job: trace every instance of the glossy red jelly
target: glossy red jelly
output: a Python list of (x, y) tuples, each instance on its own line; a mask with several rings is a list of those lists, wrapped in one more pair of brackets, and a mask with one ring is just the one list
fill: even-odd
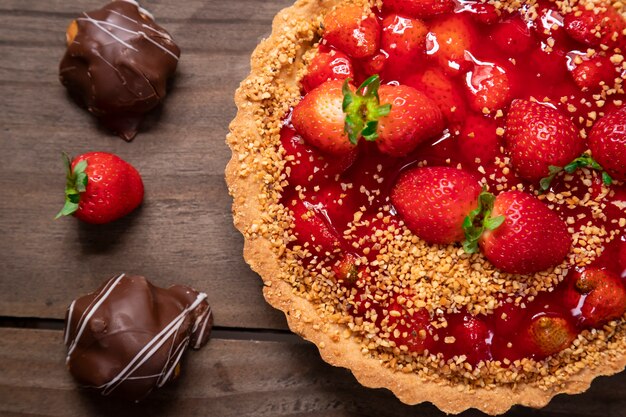
[[(389, 193), (401, 171), (424, 160), (429, 166), (457, 164), (486, 178), (491, 191), (496, 192), (522, 182), (509, 167), (503, 169), (496, 164), (496, 158), (504, 158), (497, 129), (503, 127), (504, 117), (494, 112), (484, 115), (480, 103), (471, 102), (466, 91), (479, 89), (482, 81), (501, 71), (506, 72), (510, 85), (508, 102), (514, 98), (549, 100), (564, 114), (568, 114), (580, 129), (588, 129), (589, 112), (603, 113), (617, 105), (613, 101), (626, 99), (623, 94), (614, 95), (600, 106), (594, 95), (598, 91), (582, 91), (571, 75), (574, 59), (586, 54), (587, 47), (568, 37), (563, 28), (563, 17), (546, 2), (540, 4), (540, 18), (528, 24), (518, 15), (497, 16), (484, 5), (467, 1), (461, 3), (454, 13), (469, 22), (476, 38), (462, 63), (450, 62), (450, 69), (442, 68), (437, 51), (438, 38), (432, 33), (428, 34), (425, 57), (416, 57), (416, 67), (385, 69), (387, 52), (382, 50), (372, 58), (353, 61), (356, 83), (378, 72), (384, 83), (401, 83), (420, 88), (425, 73), (451, 86), (450, 95), (457, 105), (454, 113), (444, 111), (449, 123), (444, 134), (403, 157), (395, 158), (381, 154), (373, 144), (362, 141), (355, 153), (342, 157), (329, 157), (304, 142), (286, 119), (281, 135), (282, 145), (287, 151), (290, 182), (283, 194), (283, 204), (300, 199), (319, 214), (342, 248), (350, 248), (340, 237), (360, 206), (366, 208), (364, 216), (373, 215), (389, 202)], [(473, 317), (466, 313), (448, 315), (446, 328), (433, 329), (422, 311), (404, 319), (407, 324), (388, 337), (414, 351), (440, 353), (446, 358), (464, 355), (470, 364), (493, 359), (506, 363), (525, 357), (541, 359), (547, 355), (525, 348), (523, 331), (532, 320), (542, 317), (562, 317), (578, 332), (588, 327), (580, 318), (580, 310), (566, 307), (564, 293), (572, 277), (583, 270), (571, 270), (564, 282), (553, 291), (540, 294), (532, 301), (525, 300), (523, 309), (508, 299), (491, 315)], [(619, 229), (619, 234), (590, 266), (605, 268), (626, 278), (626, 241), (617, 219), (625, 217), (626, 188), (613, 184), (614, 195), (605, 197), (604, 219), (594, 217), (588, 208), (578, 207), (570, 210), (561, 205), (557, 211), (564, 220), (573, 216), (575, 229), (587, 221), (596, 226), (604, 226), (608, 231)], [(356, 304), (348, 307), (354, 316), (364, 315), (367, 309), (358, 302), (368, 285), (354, 287)], [(387, 319), (393, 321), (403, 313), (398, 304), (374, 306), (381, 321), (383, 309), (390, 315)], [(581, 183), (574, 195), (581, 198), (591, 189), (601, 189), (599, 180), (590, 187)], [(557, 193), (565, 188), (561, 177), (556, 177), (551, 190)], [(448, 16), (444, 15), (424, 21), (428, 27)], [(376, 253), (370, 250), (366, 256), (372, 261)], [(385, 14), (375, 11), (382, 24)], [(321, 46), (321, 50), (328, 51), (329, 47)], [(502, 107), (506, 114), (507, 104)]]

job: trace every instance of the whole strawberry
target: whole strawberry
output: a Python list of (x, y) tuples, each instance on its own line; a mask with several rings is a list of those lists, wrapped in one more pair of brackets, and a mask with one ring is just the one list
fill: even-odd
[(463, 224), (467, 215), (478, 206), (478, 201), (481, 190), (481, 186), (473, 175), (465, 171), (449, 167), (428, 167), (412, 169), (403, 173), (397, 181), (391, 193), (391, 200), (398, 213), (409, 229), (419, 237), (429, 243), (446, 244), (462, 241), (465, 235)]
[(585, 149), (585, 142), (579, 138), (577, 128), (570, 119), (548, 105), (516, 98), (512, 103), (506, 119), (505, 147), (510, 156), (512, 164), (520, 177), (532, 182), (537, 182), (550, 174), (550, 166), (563, 167), (580, 155)]
[(424, 94), (411, 87), (404, 85), (393, 86), (389, 85), (382, 85), (379, 90), (380, 103), (391, 105), (390, 110), (388, 114), (378, 117), (378, 136), (375, 140), (380, 151), (386, 154), (399, 157), (404, 156), (413, 150), (423, 142), (442, 133), (445, 127), (443, 115), (436, 103)]
[(566, 304), (580, 314), (579, 319), (582, 324), (594, 327), (598, 327), (609, 321), (622, 317), (626, 311), (626, 287), (623, 280), (616, 274), (608, 270), (594, 267), (588, 267), (581, 274), (577, 273), (566, 293)]
[(128, 214), (138, 207), (143, 200), (144, 190), (142, 179), (135, 168), (114, 154), (103, 152), (89, 152), (76, 157), (70, 163), (70, 158), (65, 154), (67, 170), (67, 180), (65, 194), (65, 204), (61, 211), (57, 214), (57, 218), (62, 216), (73, 215), (86, 223), (99, 224), (109, 223)]
[(542, 359), (553, 354), (557, 353), (571, 345), (577, 334), (575, 327), (561, 314), (553, 313), (549, 314), (541, 314), (532, 318), (530, 322), (523, 330), (521, 334), (521, 342), (527, 354), (536, 359)]
[(490, 216), (485, 216), (486, 219), (504, 216), (504, 222), (492, 231), (488, 228), (482, 233), (479, 239), (480, 248), (487, 259), (499, 269), (505, 272), (520, 274), (529, 274), (542, 271), (561, 263), (571, 248), (572, 238), (567, 229), (567, 225), (560, 217), (534, 196), (521, 191), (509, 191), (499, 194), (495, 199)]
[(593, 158), (609, 173), (612, 178), (622, 181), (626, 181), (626, 106), (607, 114), (594, 125), (589, 136), (589, 146), (591, 150)]
[(345, 6), (334, 9), (325, 16), (323, 23), (324, 30), (323, 39), (327, 44), (354, 58), (364, 58), (372, 55), (378, 51), (380, 34), (380, 25), (377, 19), (372, 15), (370, 11), (357, 6)]

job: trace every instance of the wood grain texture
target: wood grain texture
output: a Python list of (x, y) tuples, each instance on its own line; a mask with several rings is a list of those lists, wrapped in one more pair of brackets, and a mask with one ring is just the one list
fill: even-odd
[[(0, 235), (0, 316), (62, 318), (71, 299), (94, 289), (108, 276), (122, 271), (143, 274), (161, 286), (181, 282), (208, 293), (219, 326), (285, 329), (283, 316), (269, 307), (261, 296), (261, 281), (242, 260), (242, 239), (232, 226), (231, 203), (222, 174), (231, 153), (225, 143), (228, 125), (235, 113), (233, 92), (249, 70), (249, 56), (261, 37), (268, 35), (273, 15), (292, 1), (148, 1), (142, 2), (170, 32), (183, 51), (180, 65), (166, 104), (149, 117), (135, 141), (129, 144), (99, 128), (94, 118), (70, 101), (58, 80), (58, 65), (64, 50), (65, 27), (81, 12), (101, 7), (103, 1), (0, 1), (0, 97)], [(62, 204), (64, 181), (60, 156), (61, 150), (75, 154), (97, 150), (113, 152), (135, 165), (142, 174), (147, 191), (141, 210), (113, 224), (100, 227), (87, 226), (72, 219), (51, 220)]]
[[(0, 415), (25, 416), (149, 416), (265, 416), (269, 417), (290, 416), (324, 417), (347, 416), (398, 417), (402, 416), (443, 417), (444, 415), (431, 405), (407, 406), (401, 403), (386, 390), (372, 390), (361, 387), (347, 370), (332, 367), (321, 360), (313, 345), (306, 343), (285, 343), (214, 339), (200, 351), (188, 353), (181, 378), (138, 405), (118, 403), (98, 396), (87, 395), (76, 387), (64, 366), (65, 349), (62, 343), (62, 334), (58, 331), (0, 329)], [(623, 417), (626, 406), (626, 373), (612, 379), (600, 378), (586, 394), (571, 397), (559, 396), (543, 411), (516, 408), (507, 413), (507, 417), (537, 416), (546, 417)], [(460, 415), (471, 417), (485, 416), (481, 413), (471, 410)]]

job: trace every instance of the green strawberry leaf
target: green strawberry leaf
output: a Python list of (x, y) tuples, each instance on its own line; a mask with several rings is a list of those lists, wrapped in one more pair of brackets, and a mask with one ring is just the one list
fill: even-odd
[(349, 79), (345, 81), (342, 87), (343, 100), (342, 103), (342, 109), (346, 115), (344, 129), (351, 143), (356, 144), (361, 137), (368, 141), (374, 141), (378, 139), (378, 120), (383, 117), (389, 114), (392, 108), (391, 104), (380, 105), (380, 101), (378, 93), (380, 85), (380, 78), (377, 74), (366, 79), (353, 93), (350, 88)]
[(605, 185), (612, 185), (612, 179), (608, 173), (603, 168), (593, 157), (587, 154), (584, 154), (575, 159), (564, 167), (551, 166), (549, 167), (550, 175), (541, 179), (540, 186), (543, 191), (547, 191), (550, 187), (550, 184), (554, 178), (559, 172), (564, 171), (571, 174), (580, 168), (588, 168), (602, 172), (602, 178)]
[(85, 171), (88, 165), (87, 160), (80, 160), (72, 170), (71, 159), (68, 154), (63, 153), (63, 161), (65, 166), (66, 172), (65, 202), (63, 207), (54, 218), (57, 219), (62, 216), (67, 216), (72, 214), (78, 210), (80, 199), (80, 194), (86, 191), (86, 189), (88, 182), (88, 176)]
[(492, 212), (495, 200), (495, 196), (487, 191), (484, 187), (478, 198), (478, 207), (469, 213), (464, 220), (463, 225), (466, 240), (463, 243), (463, 247), (466, 252), (471, 254), (478, 252), (478, 242), (485, 230), (494, 230), (501, 226), (505, 220), (505, 216), (490, 217)]

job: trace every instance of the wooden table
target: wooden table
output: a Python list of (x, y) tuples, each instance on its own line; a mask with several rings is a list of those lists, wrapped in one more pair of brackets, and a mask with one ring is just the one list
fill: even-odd
[[(314, 346), (289, 333), (283, 316), (263, 302), (260, 280), (242, 260), (242, 238), (232, 225), (229, 197), (222, 173), (231, 154), (225, 142), (228, 125), (236, 110), (231, 96), (249, 70), (249, 56), (260, 39), (268, 34), (272, 17), (293, 0), (155, 0), (142, 2), (173, 35), (183, 52), (174, 86), (161, 113), (150, 119), (135, 141), (128, 144), (100, 129), (92, 117), (70, 101), (58, 80), (58, 64), (64, 51), (64, 29), (79, 12), (99, 8), (104, 0), (0, 0), (0, 363), (0, 416), (9, 416), (255, 416), (442, 416), (432, 405), (405, 406), (387, 391), (362, 388), (348, 371), (331, 367), (321, 360)], [(201, 351), (187, 355), (183, 377), (139, 405), (122, 404), (78, 391), (64, 367), (63, 318), (66, 307), (73, 298), (92, 290), (112, 274), (123, 271), (145, 275), (159, 285), (181, 282), (207, 292), (215, 314), (216, 326), (211, 343)], [(62, 150), (75, 154), (96, 150), (112, 151), (136, 166), (143, 176), (147, 194), (142, 208), (121, 221), (102, 227), (85, 226), (74, 219), (52, 220), (63, 201), (64, 174), (60, 157)], [(559, 396), (542, 412), (517, 407), (506, 415), (626, 417), (626, 374), (599, 379), (585, 395)], [(463, 416), (479, 416), (479, 412), (469, 411)]]

